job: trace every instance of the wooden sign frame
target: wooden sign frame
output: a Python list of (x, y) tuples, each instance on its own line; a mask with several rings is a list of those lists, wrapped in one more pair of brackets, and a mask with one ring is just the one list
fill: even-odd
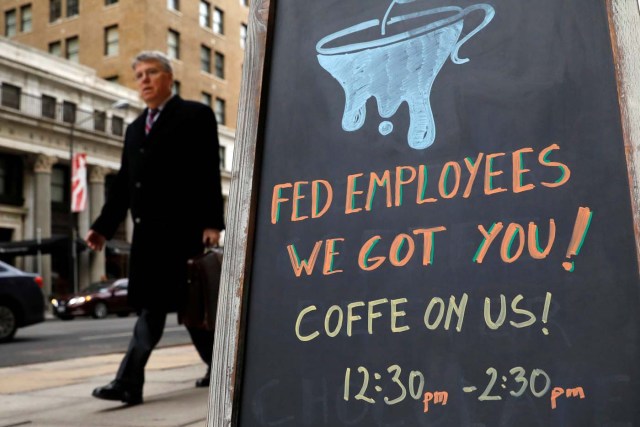
[[(265, 105), (270, 57), (269, 38), (274, 25), (276, 0), (253, 0), (251, 4), (237, 128), (229, 203), (225, 249), (217, 319), (207, 425), (211, 427), (236, 426), (238, 422), (240, 387), (242, 383), (246, 309), (247, 297), (250, 291), (250, 277), (257, 205), (257, 190), (260, 178), (262, 143), (261, 131), (264, 117), (263, 105)], [(609, 18), (609, 25), (618, 85), (618, 96), (621, 114), (632, 204), (637, 251), (640, 255), (640, 210), (638, 204), (640, 197), (640, 51), (640, 7), (637, 2), (625, 0), (606, 0)]]

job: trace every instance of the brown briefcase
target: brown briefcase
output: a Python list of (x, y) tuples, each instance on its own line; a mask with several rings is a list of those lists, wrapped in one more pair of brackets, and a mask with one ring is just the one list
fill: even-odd
[(186, 326), (214, 330), (216, 315), (223, 253), (223, 249), (218, 247), (207, 248), (204, 253), (188, 260), (188, 270), (187, 299), (185, 308), (179, 317), (179, 321)]

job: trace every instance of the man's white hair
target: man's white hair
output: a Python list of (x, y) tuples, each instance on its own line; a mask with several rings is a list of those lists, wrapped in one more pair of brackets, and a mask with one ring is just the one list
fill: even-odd
[(168, 57), (163, 53), (159, 51), (142, 51), (133, 60), (131, 65), (133, 70), (141, 62), (156, 61), (160, 63), (165, 71), (173, 74), (171, 63)]

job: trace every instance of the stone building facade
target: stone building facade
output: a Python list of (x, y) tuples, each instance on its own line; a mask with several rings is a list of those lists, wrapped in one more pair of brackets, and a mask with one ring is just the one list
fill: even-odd
[[(0, 258), (28, 271), (37, 271), (43, 276), (45, 294), (68, 291), (82, 287), (106, 275), (117, 276), (127, 274), (127, 243), (130, 239), (131, 221), (127, 220), (106, 252), (92, 253), (79, 242), (75, 246), (75, 263), (70, 236), (73, 230), (78, 237), (84, 236), (92, 220), (98, 215), (107, 194), (109, 181), (118, 170), (125, 128), (144, 108), (135, 91), (100, 78), (95, 70), (4, 38), (0, 38)], [(72, 144), (74, 152), (87, 153), (88, 205), (84, 212), (70, 214), (70, 148)], [(221, 168), (223, 180), (223, 194), (228, 197), (234, 132), (222, 125), (219, 130), (221, 146)], [(129, 106), (125, 109), (116, 109), (125, 103)]]

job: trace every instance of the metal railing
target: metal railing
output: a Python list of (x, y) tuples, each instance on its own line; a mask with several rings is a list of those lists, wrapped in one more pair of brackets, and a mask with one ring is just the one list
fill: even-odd
[(124, 134), (125, 125), (124, 118), (115, 114), (108, 115), (105, 111), (96, 110), (92, 111), (77, 108), (76, 104), (69, 101), (59, 102), (56, 98), (46, 95), (39, 96), (21, 92), (21, 88), (4, 83), (0, 83), (1, 87), (0, 94), (0, 108), (16, 110), (28, 116), (74, 125), (76, 129), (80, 129), (102, 133), (119, 137)]

